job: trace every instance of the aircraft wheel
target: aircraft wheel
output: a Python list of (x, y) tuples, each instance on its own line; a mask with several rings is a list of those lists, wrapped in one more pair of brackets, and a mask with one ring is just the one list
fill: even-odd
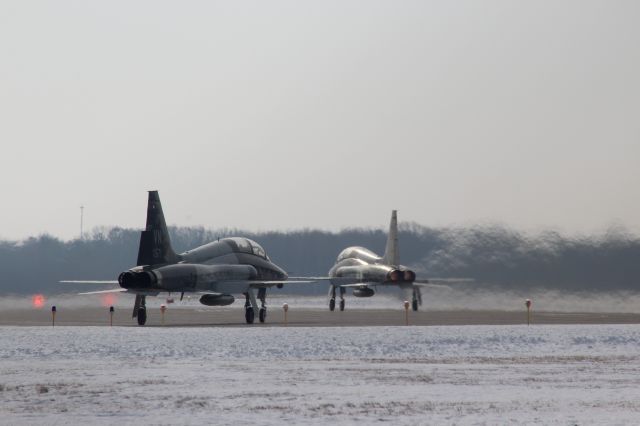
[(249, 324), (253, 324), (254, 320), (254, 311), (252, 307), (247, 307), (245, 311), (245, 318), (247, 323)]
[(417, 300), (413, 300), (412, 303), (412, 310), (414, 311), (418, 311), (418, 302)]
[(331, 300), (330, 298), (329, 307), (330, 311), (334, 311), (335, 309), (335, 300), (333, 297)]
[(339, 305), (340, 311), (344, 311), (345, 307), (345, 301), (343, 298), (341, 301), (340, 299), (340, 303)]
[(264, 323), (266, 319), (267, 312), (266, 308), (261, 308), (259, 311), (259, 321), (262, 323)]
[(145, 307), (141, 307), (138, 309), (137, 316), (137, 321), (139, 326), (144, 326), (146, 322), (147, 316)]

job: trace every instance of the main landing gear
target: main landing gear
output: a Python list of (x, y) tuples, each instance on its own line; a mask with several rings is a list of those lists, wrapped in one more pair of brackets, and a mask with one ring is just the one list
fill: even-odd
[[(247, 324), (253, 324), (255, 319), (255, 310), (257, 307), (257, 301), (252, 289), (249, 289), (245, 294), (245, 319)], [(258, 318), (261, 323), (265, 323), (267, 314), (266, 299), (266, 288), (260, 288), (258, 291), (258, 298), (260, 301), (260, 307), (258, 311)]]
[[(329, 303), (329, 307), (330, 311), (334, 311), (335, 310), (336, 300), (335, 301), (336, 295), (336, 287), (332, 285), (330, 286), (329, 295), (330, 298)], [(339, 287), (340, 293), (340, 298), (339, 307), (340, 311), (344, 311), (345, 307), (345, 302), (344, 295), (346, 290), (342, 287)]]
[(142, 295), (136, 295), (136, 297), (132, 317), (137, 318), (137, 322), (139, 326), (144, 326), (146, 322), (147, 318), (146, 307), (146, 296)]
[(414, 287), (413, 291), (412, 300), (412, 310), (414, 311), (418, 311), (419, 304), (420, 305), (422, 305), (422, 297), (420, 288), (418, 288)]

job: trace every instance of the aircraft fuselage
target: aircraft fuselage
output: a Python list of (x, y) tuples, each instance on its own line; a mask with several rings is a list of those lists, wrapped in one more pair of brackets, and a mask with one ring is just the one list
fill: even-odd
[(138, 293), (173, 292), (191, 292), (242, 293), (246, 292), (250, 286), (252, 280), (261, 281), (278, 280), (282, 281), (287, 279), (287, 273), (269, 260), (262, 248), (253, 241), (243, 238), (225, 238), (199, 247), (179, 255), (180, 262), (173, 264), (134, 267), (120, 274), (118, 280), (122, 288)]
[(332, 283), (337, 285), (349, 283), (374, 283), (378, 285), (410, 285), (415, 279), (415, 273), (407, 268), (401, 265), (396, 266), (385, 264), (382, 257), (365, 248), (354, 246), (343, 250), (338, 257), (335, 265), (330, 269), (329, 274)]

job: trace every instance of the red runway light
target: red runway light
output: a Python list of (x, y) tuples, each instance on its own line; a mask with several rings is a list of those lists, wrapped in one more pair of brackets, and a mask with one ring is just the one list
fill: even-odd
[(113, 293), (107, 293), (102, 295), (101, 299), (101, 303), (103, 307), (107, 307), (115, 305), (117, 300), (117, 294)]
[(32, 296), (32, 303), (33, 307), (37, 309), (41, 309), (44, 306), (45, 302), (45, 297), (41, 294), (37, 294)]

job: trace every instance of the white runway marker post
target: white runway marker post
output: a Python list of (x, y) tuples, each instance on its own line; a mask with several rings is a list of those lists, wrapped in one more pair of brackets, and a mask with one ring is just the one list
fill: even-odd
[(287, 314), (288, 310), (289, 307), (287, 303), (284, 303), (282, 307), (283, 307), (284, 315), (284, 324), (286, 327), (288, 322), (287, 318)]
[(161, 323), (163, 327), (165, 324), (165, 312), (167, 308), (165, 304), (161, 304), (160, 308), (161, 314)]
[(52, 317), (52, 327), (56, 326), (55, 325), (55, 318), (57, 310), (56, 306), (55, 305), (51, 307)]
[(403, 304), (405, 311), (405, 325), (408, 326), (409, 324), (409, 308), (410, 304), (409, 301), (404, 301), (404, 304)]
[(527, 311), (527, 324), (529, 327), (531, 320), (531, 309), (532, 303), (530, 299), (526, 299), (525, 304)]
[(114, 307), (112, 306), (111, 305), (109, 309), (110, 319), (110, 327), (112, 327), (113, 323)]

